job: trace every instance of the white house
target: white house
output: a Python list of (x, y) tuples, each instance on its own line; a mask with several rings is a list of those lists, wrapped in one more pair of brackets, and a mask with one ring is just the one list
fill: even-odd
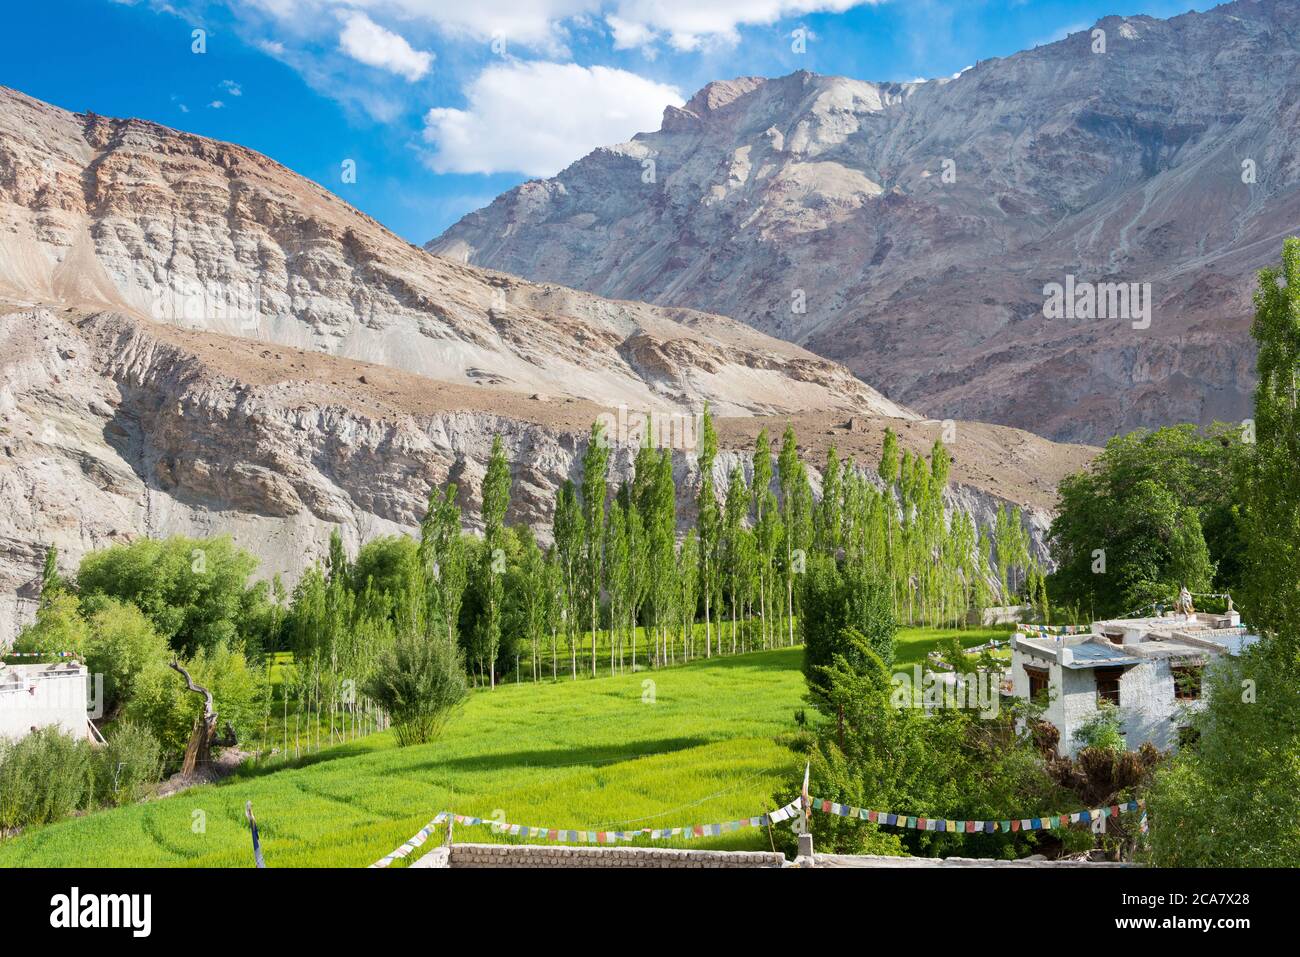
[(18, 739), (39, 728), (54, 725), (75, 736), (93, 737), (88, 711), (87, 668), (73, 660), (67, 663), (15, 665), (0, 664), (0, 738)]
[(1204, 669), (1214, 658), (1238, 654), (1257, 639), (1242, 627), (1236, 611), (1223, 614), (1199, 613), (1146, 618), (1099, 621), (1072, 634), (1051, 634), (1050, 630), (1024, 631), (1013, 635), (1012, 683), (1016, 697), (1033, 698), (1050, 688), (1050, 700), (1044, 715), (1060, 732), (1059, 752), (1073, 756), (1080, 748), (1074, 732), (1097, 712), (1100, 701), (1109, 700), (1118, 706), (1125, 740), (1131, 750), (1148, 741), (1161, 750), (1176, 750), (1192, 713), (1205, 706), (1202, 693)]

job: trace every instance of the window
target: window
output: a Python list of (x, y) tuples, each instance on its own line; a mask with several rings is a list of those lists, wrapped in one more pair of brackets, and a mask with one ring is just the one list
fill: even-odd
[(1051, 684), (1048, 669), (1026, 665), (1024, 666), (1029, 682), (1029, 700), (1035, 700), (1041, 695), (1045, 695), (1048, 691)]
[(1118, 706), (1120, 702), (1120, 681), (1125, 670), (1121, 667), (1095, 668), (1094, 671), (1098, 703), (1100, 704), (1103, 700), (1108, 701)]
[(1201, 698), (1204, 666), (1200, 665), (1186, 665), (1171, 667), (1174, 680), (1174, 695), (1176, 700), (1197, 700)]

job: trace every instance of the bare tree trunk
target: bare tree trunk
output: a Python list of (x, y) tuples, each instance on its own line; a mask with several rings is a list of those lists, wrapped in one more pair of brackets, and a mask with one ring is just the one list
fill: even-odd
[(215, 710), (213, 696), (207, 688), (195, 684), (187, 670), (176, 660), (169, 665), (185, 679), (187, 690), (204, 696), (204, 711), (196, 720), (191, 737), (184, 754), (181, 771), (183, 775), (191, 775), (198, 767), (208, 765), (211, 761), (211, 748), (216, 747), (233, 747), (239, 742), (231, 725), (227, 722), (224, 736), (217, 736), (218, 715)]

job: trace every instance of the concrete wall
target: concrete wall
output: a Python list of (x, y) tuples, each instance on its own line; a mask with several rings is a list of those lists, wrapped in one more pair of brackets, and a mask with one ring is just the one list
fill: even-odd
[[(1202, 701), (1181, 701), (1175, 698), (1175, 682), (1168, 659), (1150, 659), (1127, 668), (1120, 682), (1120, 711), (1121, 725), (1128, 747), (1135, 750), (1148, 740), (1160, 750), (1177, 750), (1179, 728), (1187, 723), (1187, 715), (1204, 706)], [(1054, 658), (1043, 657), (1018, 646), (1013, 655), (1012, 674), (1014, 695), (1027, 699), (1029, 682), (1023, 665), (1027, 664), (1048, 670), (1052, 699), (1043, 717), (1061, 731), (1059, 750), (1063, 755), (1074, 756), (1080, 748), (1073, 736), (1078, 729), (1098, 712), (1094, 669), (1062, 667)]]
[(56, 665), (24, 665), (0, 667), (0, 737), (15, 739), (25, 737), (32, 729), (53, 725), (72, 735), (83, 736), (87, 735), (87, 692), (86, 669), (80, 665)]
[(768, 852), (738, 852), (642, 847), (468, 844), (437, 848), (410, 866), (424, 868), (466, 867), (517, 868), (777, 868), (787, 866), (783, 854)]

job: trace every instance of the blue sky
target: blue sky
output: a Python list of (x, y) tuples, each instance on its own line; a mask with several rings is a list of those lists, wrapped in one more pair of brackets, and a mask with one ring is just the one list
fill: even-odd
[[(750, 74), (775, 76), (802, 69), (872, 80), (905, 80), (948, 76), (972, 64), (1060, 38), (1109, 14), (1167, 16), (1215, 5), (1185, 0), (509, 0), (44, 0), (9, 5), (0, 39), (0, 83), (74, 111), (138, 117), (254, 148), (327, 187), (412, 242), (424, 243), (467, 212), (530, 176), (548, 175), (600, 144), (622, 141), (638, 130), (655, 129), (665, 104), (683, 101), (709, 80)], [(803, 52), (793, 51), (792, 32), (807, 31)], [(355, 161), (355, 182), (344, 182), (344, 161)], [(195, 52), (194, 30), (202, 30), (203, 52)]]

